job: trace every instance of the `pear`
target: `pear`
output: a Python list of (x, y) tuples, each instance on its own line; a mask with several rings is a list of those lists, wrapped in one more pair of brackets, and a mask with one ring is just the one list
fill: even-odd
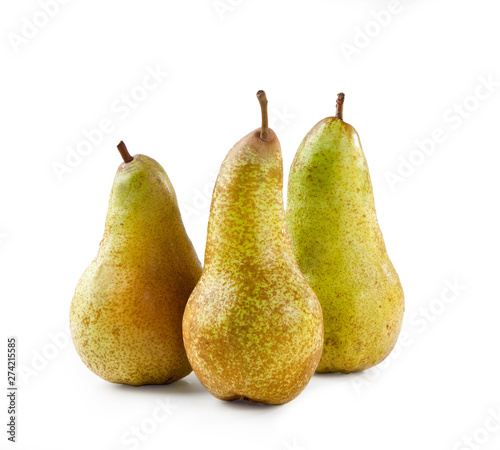
[(209, 220), (204, 269), (201, 278), (187, 304), (183, 321), (183, 333), (187, 354), (196, 375), (207, 390), (219, 399), (228, 401), (240, 399), (269, 404), (283, 404), (295, 398), (304, 389), (314, 372), (321, 356), (323, 341), (322, 311), (319, 301), (301, 272), (294, 258), (285, 222), (283, 199), (283, 170), (280, 144), (274, 132), (268, 128), (267, 101), (264, 91), (257, 93), (262, 111), (262, 127), (248, 134), (231, 149), (222, 164), (214, 189)]
[(324, 317), (324, 349), (317, 371), (350, 373), (367, 369), (379, 363), (389, 355), (397, 340), (401, 328), (404, 309), (403, 290), (398, 276), (389, 258), (377, 219), (370, 175), (357, 132), (353, 127), (343, 121), (344, 94), (338, 94), (336, 117), (329, 117), (316, 124), (302, 142), (295, 156), (289, 175), (286, 218), (295, 256), (302, 271), (320, 300)]
[(184, 228), (174, 190), (163, 168), (155, 160), (143, 155), (130, 156), (122, 141), (118, 148), (124, 160), (117, 171), (110, 198), (104, 234), (97, 256), (84, 273), (76, 288), (70, 311), (71, 334), (78, 354), (90, 370), (109, 382), (132, 385), (167, 384), (185, 377), (192, 371), (182, 342), (182, 317), (186, 303), (201, 274), (201, 265)]

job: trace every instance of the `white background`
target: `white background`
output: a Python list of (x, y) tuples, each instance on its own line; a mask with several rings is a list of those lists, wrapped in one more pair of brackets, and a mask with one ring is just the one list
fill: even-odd
[[(499, 177), (500, 37), (498, 1), (412, 0), (394, 9), (382, 26), (374, 24), (374, 14), (389, 7), (388, 1), (348, 0), (222, 0), (218, 12), (212, 0), (166, 1), (72, 1), (60, 6), (44, 26), (30, 27), (25, 21), (45, 23), (38, 1), (3, 2), (0, 15), (0, 90), (1, 206), (0, 223), (1, 355), (6, 355), (6, 336), (18, 335), (20, 376), (18, 444), (11, 446), (1, 432), (0, 448), (57, 450), (102, 449), (345, 449), (495, 449), (500, 447), (499, 281)], [(76, 282), (95, 255), (102, 235), (109, 193), (120, 158), (115, 145), (123, 138), (132, 153), (147, 154), (161, 162), (175, 187), (189, 235), (203, 259), (211, 189), (224, 155), (241, 137), (259, 126), (260, 113), (255, 91), (266, 89), (273, 123), (282, 143), (286, 179), (295, 151), (308, 130), (319, 120), (333, 114), (337, 92), (346, 92), (345, 119), (358, 130), (371, 171), (380, 225), (392, 260), (400, 276), (406, 295), (406, 315), (400, 342), (385, 364), (356, 375), (316, 375), (298, 399), (279, 407), (220, 402), (205, 391), (193, 374), (170, 386), (134, 388), (109, 384), (93, 374), (81, 363), (67, 335), (68, 313)], [(169, 73), (129, 111), (123, 108), (122, 96), (131, 92), (137, 97), (148, 69)], [(95, 146), (83, 148), (84, 132), (97, 128), (104, 118), (114, 125)], [(68, 147), (88, 150), (59, 180), (54, 168), (66, 163)], [(429, 156), (419, 151), (418, 143), (432, 137), (433, 133), (442, 136)], [(405, 174), (392, 188), (386, 177), (399, 171)], [(489, 89), (479, 86), (489, 78), (497, 83)], [(2, 402), (1, 424), (6, 423), (6, 402)], [(138, 426), (142, 441), (130, 438)], [(158, 402), (169, 405), (158, 415)], [(346, 48), (359, 44), (349, 58)], [(20, 43), (23, 30), (29, 37)], [(363, 29), (372, 35), (362, 39)]]

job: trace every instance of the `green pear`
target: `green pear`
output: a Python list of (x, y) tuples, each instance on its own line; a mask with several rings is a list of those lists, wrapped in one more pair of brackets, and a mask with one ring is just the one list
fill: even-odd
[(183, 321), (183, 333), (187, 354), (195, 373), (203, 385), (217, 398), (230, 401), (239, 399), (271, 404), (283, 404), (295, 398), (305, 387), (315, 371), (321, 355), (323, 340), (323, 323), (320, 303), (301, 272), (294, 258), (285, 222), (283, 199), (283, 173), (281, 149), (277, 136), (268, 126), (267, 101), (263, 90), (257, 93), (261, 106), (263, 122), (262, 127), (248, 134), (230, 150), (221, 167), (214, 189), (210, 212), (204, 269), (200, 280), (188, 301)]
[(118, 147), (124, 160), (117, 171), (110, 198), (104, 234), (97, 256), (84, 273), (76, 288), (70, 311), (71, 334), (78, 354), (89, 369), (107, 381), (131, 385), (168, 384), (188, 375), (191, 371), (182, 341), (182, 317), (186, 303), (201, 274), (201, 266), (192, 244), (185, 231), (174, 190), (163, 168), (155, 160), (143, 155), (130, 156), (122, 141)]
[(329, 117), (316, 124), (302, 142), (294, 158), (289, 177), (286, 218), (295, 256), (302, 271), (320, 300), (324, 317), (324, 349), (317, 371), (350, 373), (370, 368), (388, 356), (396, 342), (401, 328), (404, 309), (403, 290), (398, 276), (389, 258), (377, 219), (370, 175), (357, 132), (352, 126), (344, 122), (342, 117), (344, 94), (339, 94), (336, 117)]

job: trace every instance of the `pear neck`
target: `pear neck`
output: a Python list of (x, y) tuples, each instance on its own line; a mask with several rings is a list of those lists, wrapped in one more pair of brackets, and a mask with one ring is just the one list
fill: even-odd
[(281, 175), (278, 170), (248, 170), (248, 167), (232, 167), (221, 168), (222, 179), (231, 177), (220, 190), (216, 190), (212, 203), (208, 229), (206, 253), (206, 263), (211, 265), (238, 266), (244, 261), (251, 261), (274, 254), (281, 253), (286, 241), (282, 232), (285, 221)]

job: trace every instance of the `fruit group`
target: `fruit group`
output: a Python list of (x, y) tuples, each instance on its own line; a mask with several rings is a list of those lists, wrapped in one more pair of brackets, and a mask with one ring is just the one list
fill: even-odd
[(124, 160), (117, 171), (110, 198), (104, 234), (97, 256), (84, 273), (76, 288), (70, 311), (71, 333), (76, 350), (87, 367), (107, 381), (132, 385), (167, 384), (182, 378), (192, 372), (182, 342), (182, 318), (186, 302), (201, 274), (201, 266), (183, 225), (174, 190), (164, 170), (155, 160), (143, 155), (130, 156), (124, 144), (118, 146)]
[(352, 126), (344, 122), (342, 115), (344, 94), (339, 94), (336, 117), (329, 117), (319, 122), (307, 135), (298, 149), (291, 168), (289, 179), (286, 218), (296, 259), (302, 271), (317, 295), (323, 308), (325, 337), (323, 354), (317, 372), (356, 372), (372, 367), (388, 356), (395, 344), (401, 328), (404, 308), (403, 290), (398, 276), (388, 256), (376, 215), (370, 175), (357, 132)]
[(201, 278), (187, 304), (183, 322), (183, 333), (187, 353), (194, 371), (201, 382), (215, 397), (224, 400), (242, 399), (271, 404), (283, 404), (295, 398), (305, 387), (316, 369), (321, 354), (323, 342), (323, 324), (321, 308), (316, 296), (301, 273), (293, 255), (285, 222), (283, 203), (283, 174), (281, 150), (277, 136), (267, 125), (267, 101), (263, 90), (257, 93), (261, 105), (263, 121), (262, 127), (252, 132), (241, 140), (230, 150), (221, 167), (214, 190), (211, 206), (204, 268)]

